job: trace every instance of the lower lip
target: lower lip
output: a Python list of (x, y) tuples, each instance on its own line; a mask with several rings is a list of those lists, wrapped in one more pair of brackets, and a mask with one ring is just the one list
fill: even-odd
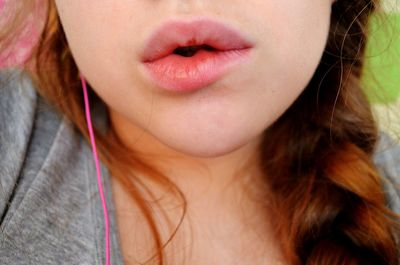
[(167, 56), (157, 60), (149, 62), (144, 62), (145, 67), (152, 81), (161, 89), (176, 92), (187, 92), (197, 90), (207, 86), (215, 82), (234, 67), (243, 63), (249, 58), (250, 48), (245, 49), (241, 49), (225, 51), (215, 51), (199, 50), (193, 57), (186, 57), (175, 54), (171, 54)]

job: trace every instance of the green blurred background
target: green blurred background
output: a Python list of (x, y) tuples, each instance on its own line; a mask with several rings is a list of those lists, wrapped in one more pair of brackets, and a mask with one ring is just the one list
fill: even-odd
[(371, 18), (369, 26), (370, 34), (367, 44), (365, 67), (363, 72), (362, 81), (369, 99), (373, 104), (375, 115), (382, 129), (388, 132), (400, 140), (400, 1), (396, 0), (386, 0), (384, 7), (384, 12), (378, 13)]

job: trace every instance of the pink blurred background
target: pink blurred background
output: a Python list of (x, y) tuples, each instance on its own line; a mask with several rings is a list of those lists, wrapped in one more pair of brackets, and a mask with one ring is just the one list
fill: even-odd
[[(42, 25), (42, 20), (44, 8), (42, 8), (40, 4), (41, 0), (27, 0), (34, 2), (35, 7), (29, 15), (25, 17), (23, 23), (18, 28), (16, 32), (14, 31), (12, 35), (19, 37), (12, 39), (10, 43), (7, 44), (5, 50), (0, 55), (0, 68), (15, 66), (18, 66), (24, 63), (31, 51), (32, 43), (36, 42), (39, 36), (39, 30)], [(26, 0), (21, 1), (11, 0), (0, 0), (0, 29), (15, 15), (15, 9)]]

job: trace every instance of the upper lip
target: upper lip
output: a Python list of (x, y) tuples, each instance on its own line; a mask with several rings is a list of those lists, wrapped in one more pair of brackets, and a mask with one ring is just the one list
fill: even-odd
[(222, 50), (245, 49), (253, 47), (253, 42), (248, 37), (244, 37), (240, 31), (229, 25), (215, 20), (202, 18), (197, 18), (190, 21), (171, 20), (163, 24), (151, 34), (145, 43), (145, 47), (142, 54), (142, 62), (151, 62), (171, 54), (176, 48), (181, 47), (204, 45), (208, 45), (218, 50)]

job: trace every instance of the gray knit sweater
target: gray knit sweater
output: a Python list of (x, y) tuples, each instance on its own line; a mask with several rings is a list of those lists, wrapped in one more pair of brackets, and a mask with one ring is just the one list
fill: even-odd
[[(105, 251), (103, 211), (97, 187), (97, 179), (91, 150), (88, 144), (73, 127), (71, 123), (60, 115), (37, 94), (29, 78), (16, 69), (0, 72), (0, 264), (15, 265), (36, 264), (40, 265), (55, 264), (65, 264), (96, 265), (105, 264)], [(382, 133), (375, 157), (375, 162), (382, 175), (386, 177), (385, 190), (389, 207), (400, 214), (400, 190), (394, 188), (400, 182), (400, 147), (386, 135)], [(122, 265), (123, 262), (119, 240), (108, 170), (102, 165), (103, 181), (110, 215), (111, 265)]]

